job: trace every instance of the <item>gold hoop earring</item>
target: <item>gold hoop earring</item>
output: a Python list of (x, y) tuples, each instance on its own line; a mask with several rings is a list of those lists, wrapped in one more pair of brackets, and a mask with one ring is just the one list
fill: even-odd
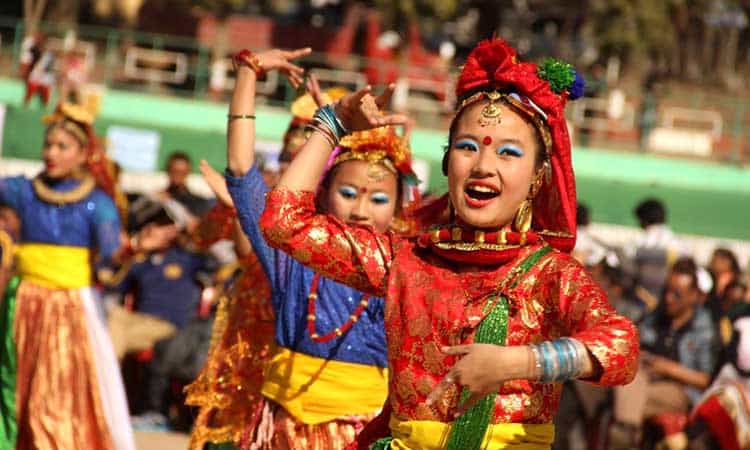
[(524, 233), (529, 231), (531, 227), (533, 216), (533, 204), (531, 199), (525, 199), (521, 204), (516, 214), (514, 224), (517, 231)]

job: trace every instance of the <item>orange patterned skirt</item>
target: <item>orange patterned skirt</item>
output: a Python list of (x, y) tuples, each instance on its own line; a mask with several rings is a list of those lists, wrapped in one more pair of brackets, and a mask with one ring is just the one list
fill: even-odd
[[(126, 406), (123, 411), (124, 391), (119, 383), (120, 395), (114, 402), (110, 393), (117, 390), (120, 372), (102, 373), (102, 359), (106, 360), (98, 346), (109, 344), (107, 334), (101, 335), (102, 329), (92, 330), (91, 318), (100, 322), (93, 308), (93, 298), (90, 289), (51, 289), (22, 281), (18, 289), (13, 331), (17, 354), (16, 403), (18, 434), (16, 450), (49, 449), (72, 450), (76, 449), (109, 450), (134, 448)], [(121, 409), (116, 417), (118, 421), (125, 419), (126, 423), (113, 424), (112, 408)]]
[(344, 417), (324, 423), (312, 425), (303, 423), (293, 417), (282, 407), (274, 402), (264, 398), (256, 407), (257, 413), (251, 431), (242, 444), (241, 449), (265, 450), (342, 450), (351, 443), (368, 422), (374, 418), (375, 414), (360, 416)]

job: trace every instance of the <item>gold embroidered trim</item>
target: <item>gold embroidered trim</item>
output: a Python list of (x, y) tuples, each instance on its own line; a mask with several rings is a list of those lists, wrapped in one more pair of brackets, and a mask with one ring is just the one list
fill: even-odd
[[(545, 153), (548, 155), (552, 148), (552, 139), (551, 134), (544, 118), (532, 107), (527, 105), (510, 95), (496, 92), (498, 91), (486, 92), (482, 91), (474, 94), (464, 100), (458, 109), (460, 111), (469, 105), (484, 99), (488, 99), (489, 103), (482, 111), (483, 117), (486, 121), (489, 117), (484, 113), (489, 107), (496, 108), (495, 102), (499, 100), (501, 101), (516, 111), (521, 113), (531, 121), (540, 133), (545, 149)], [(491, 118), (495, 119), (499, 116), (499, 109), (496, 115)]]
[(555, 237), (559, 237), (572, 238), (573, 236), (571, 233), (563, 231), (542, 230), (544, 231), (537, 232), (537, 234), (551, 236)]
[(520, 246), (511, 244), (505, 245), (493, 243), (465, 242), (440, 242), (435, 244), (436, 247), (442, 250), (453, 250), (466, 251), (468, 252), (481, 250), (500, 251), (519, 247)]
[(3, 250), (2, 254), (2, 258), (0, 260), (0, 269), (8, 269), (13, 266), (14, 256), (14, 242), (8, 233), (3, 230), (0, 230), (0, 246)]
[(49, 187), (39, 175), (33, 179), (32, 184), (34, 190), (37, 196), (42, 200), (48, 203), (60, 205), (64, 204), (75, 203), (84, 199), (95, 189), (96, 183), (93, 177), (87, 173), (76, 188), (62, 192), (56, 191)]

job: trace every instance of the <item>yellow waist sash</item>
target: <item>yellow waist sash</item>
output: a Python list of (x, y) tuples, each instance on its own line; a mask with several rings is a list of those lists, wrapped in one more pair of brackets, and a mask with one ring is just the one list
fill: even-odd
[(17, 270), (22, 279), (47, 288), (75, 289), (91, 285), (92, 278), (90, 260), (90, 253), (89, 248), (36, 243), (23, 243), (18, 246), (16, 252)]
[[(549, 450), (554, 440), (554, 424), (542, 424), (498, 423), (500, 424), (490, 424), (480, 448), (484, 450), (496, 450), (500, 449), (517, 450)], [(451, 424), (433, 421), (401, 421), (392, 415), (389, 424), (392, 434), (391, 449), (402, 450), (440, 450), (445, 448), (451, 428)]]
[(264, 368), (264, 381), (261, 392), (266, 397), (281, 405), (295, 418), (305, 424), (317, 424), (327, 422), (345, 416), (371, 414), (382, 408), (387, 395), (387, 369), (361, 364), (327, 360), (295, 352), (285, 348), (276, 348), (273, 356)]

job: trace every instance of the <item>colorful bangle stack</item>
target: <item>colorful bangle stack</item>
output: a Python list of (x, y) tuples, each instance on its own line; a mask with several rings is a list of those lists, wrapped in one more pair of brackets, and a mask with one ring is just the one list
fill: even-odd
[(266, 72), (261, 62), (256, 55), (249, 50), (244, 49), (234, 55), (232, 59), (235, 72), (243, 65), (249, 67), (256, 75), (257, 79), (262, 80), (265, 78)]
[(575, 339), (566, 337), (550, 341), (546, 341), (540, 344), (530, 346), (535, 357), (538, 380), (543, 383), (560, 382), (577, 378), (581, 375), (585, 363), (586, 351), (583, 345)]
[(319, 108), (315, 113), (311, 122), (305, 127), (313, 131), (317, 131), (322, 134), (325, 139), (330, 143), (332, 147), (336, 147), (341, 139), (343, 137), (349, 133), (335, 113), (334, 107), (331, 103)]

